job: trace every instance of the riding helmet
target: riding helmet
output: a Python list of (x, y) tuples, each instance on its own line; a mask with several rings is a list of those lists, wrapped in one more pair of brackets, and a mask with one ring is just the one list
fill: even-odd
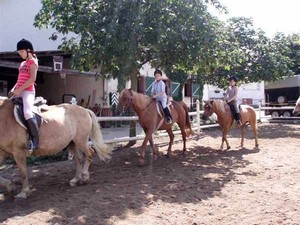
[(230, 80), (234, 80), (236, 83), (238, 80), (239, 79), (235, 76), (231, 76), (229, 80), (232, 81)]
[(162, 74), (161, 70), (157, 69), (156, 69), (154, 73), (154, 77), (156, 73), (157, 74), (160, 74), (162, 77)]
[(34, 51), (33, 46), (31, 42), (25, 39), (20, 40), (17, 44), (17, 51), (25, 49), (27, 49), (25, 50), (30, 49), (32, 51)]

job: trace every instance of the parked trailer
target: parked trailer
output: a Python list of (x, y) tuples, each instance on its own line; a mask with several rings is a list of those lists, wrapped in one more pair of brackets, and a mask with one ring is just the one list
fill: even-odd
[(300, 95), (300, 75), (296, 75), (294, 76), (285, 78), (285, 79), (267, 83), (265, 85), (265, 92), (266, 106), (271, 108), (265, 111), (266, 115), (270, 115), (273, 117), (278, 117), (282, 116), (285, 117), (289, 117), (293, 116), (292, 113), (293, 108), (297, 100)]

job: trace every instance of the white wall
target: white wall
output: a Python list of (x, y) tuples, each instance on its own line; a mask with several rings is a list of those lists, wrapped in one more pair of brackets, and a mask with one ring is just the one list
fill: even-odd
[(30, 40), (33, 44), (36, 51), (53, 50), (57, 50), (60, 38), (56, 41), (49, 40), (49, 38), (54, 31), (53, 29), (44, 29), (40, 30), (33, 26), (34, 20), (35, 15), (38, 13), (42, 6), (40, 0), (0, 0), (0, 29), (1, 33), (0, 38), (0, 52), (15, 51), (17, 42), (23, 38)]
[[(253, 99), (253, 105), (258, 105), (260, 101), (263, 105), (265, 103), (264, 86), (264, 82), (259, 82), (261, 83), (255, 83), (243, 84), (239, 86), (238, 99), (239, 103), (242, 103), (242, 99), (245, 98), (249, 98)], [(209, 85), (205, 85), (204, 87), (203, 96), (203, 100), (207, 100), (211, 98), (223, 98), (223, 94), (225, 91), (215, 86)], [(219, 93), (214, 92), (217, 90)]]

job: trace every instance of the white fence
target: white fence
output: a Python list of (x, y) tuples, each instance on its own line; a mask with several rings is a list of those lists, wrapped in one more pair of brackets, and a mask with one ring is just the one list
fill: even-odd
[[(189, 116), (197, 117), (196, 118), (196, 123), (192, 123), (192, 129), (198, 133), (203, 129), (214, 127), (218, 127), (220, 125), (216, 124), (204, 125), (200, 125), (200, 116), (205, 111), (200, 111), (200, 103), (198, 99), (196, 102), (196, 112), (189, 112)], [(105, 121), (138, 121), (138, 117), (136, 116), (128, 116), (126, 117), (97, 117), (98, 122)], [(129, 137), (117, 137), (113, 139), (107, 139), (103, 141), (106, 143), (111, 143), (124, 142), (136, 140), (143, 140), (144, 138), (144, 134), (143, 136)], [(278, 108), (270, 107), (265, 107), (259, 106), (259, 108), (255, 109), (257, 116), (257, 120), (268, 119), (272, 118), (269, 116), (265, 116), (264, 111), (265, 110), (272, 110), (277, 109), (278, 111)], [(161, 132), (156, 136), (160, 136), (160, 137), (169, 135), (165, 132)], [(279, 109), (284, 110), (290, 110), (294, 108), (292, 107), (282, 107)], [(77, 103), (76, 99), (72, 99), (71, 104), (75, 104)], [(174, 135), (180, 133), (179, 129), (178, 131), (174, 131)], [(294, 118), (292, 117), (287, 117), (290, 118)]]
[[(204, 125), (200, 125), (200, 115), (203, 114), (203, 111), (200, 111), (200, 103), (198, 99), (196, 105), (197, 107), (197, 111), (195, 112), (189, 112), (189, 116), (197, 117), (196, 118), (196, 124), (192, 123), (192, 129), (195, 131), (200, 132), (201, 129), (209, 128), (211, 127), (215, 127), (219, 126), (218, 124)], [(98, 121), (98, 122), (105, 121), (138, 121), (138, 117), (136, 116), (129, 116), (125, 117), (97, 117)], [(143, 136), (129, 137), (117, 137), (113, 139), (107, 139), (103, 141), (107, 144), (110, 143), (124, 142), (129, 141), (139, 140), (143, 140), (144, 138), (144, 134)], [(169, 135), (165, 132), (162, 132), (155, 136), (157, 136), (161, 137)], [(176, 134), (180, 133), (179, 129), (178, 131), (174, 131), (173, 133)]]

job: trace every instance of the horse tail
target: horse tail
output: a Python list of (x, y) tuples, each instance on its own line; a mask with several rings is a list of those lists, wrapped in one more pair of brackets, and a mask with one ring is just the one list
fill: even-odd
[(89, 136), (93, 143), (92, 147), (97, 153), (101, 161), (102, 159), (104, 162), (108, 162), (111, 158), (111, 156), (112, 150), (104, 143), (101, 130), (100, 129), (96, 116), (93, 111), (92, 111), (88, 109), (87, 110), (90, 115), (92, 119), (92, 126), (90, 134), (90, 136)]
[(191, 124), (189, 116), (189, 111), (187, 106), (183, 101), (182, 103), (182, 107), (184, 108), (186, 116), (186, 128), (185, 130), (186, 134), (188, 137), (194, 135), (194, 133), (191, 127)]

